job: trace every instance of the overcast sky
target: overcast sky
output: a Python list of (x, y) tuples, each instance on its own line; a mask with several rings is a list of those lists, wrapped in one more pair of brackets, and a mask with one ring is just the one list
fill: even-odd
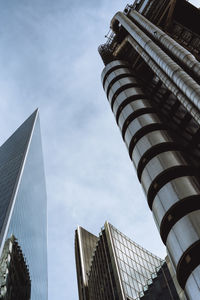
[[(74, 232), (77, 225), (81, 225), (93, 233), (98, 234), (105, 221), (108, 221), (139, 244), (161, 257), (165, 257), (165, 249), (161, 242), (140, 185), (137, 180), (135, 172), (107, 101), (101, 85), (100, 76), (103, 66), (97, 51), (97, 46), (105, 41), (104, 36), (109, 28), (109, 22), (116, 11), (125, 8), (126, 1), (120, 0), (12, 0), (0, 2), (0, 108), (1, 113), (0, 124), (0, 141), (1, 143), (39, 106), (41, 126), (48, 198), (49, 266), (49, 300), (78, 300), (74, 256)], [(200, 7), (199, 0), (195, 4)]]

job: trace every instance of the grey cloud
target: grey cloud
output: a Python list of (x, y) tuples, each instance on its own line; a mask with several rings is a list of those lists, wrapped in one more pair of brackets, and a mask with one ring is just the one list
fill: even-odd
[[(47, 0), (14, 0), (12, 1), (2, 1), (0, 5), (0, 95), (1, 99), (0, 104), (1, 115), (0, 122), (1, 133), (0, 141), (5, 140), (13, 131), (37, 106), (40, 110), (41, 126), (46, 174), (48, 199), (49, 222), (49, 300), (64, 299), (78, 300), (77, 292), (74, 261), (74, 230), (78, 224), (97, 234), (106, 219), (128, 235), (156, 254), (164, 253), (164, 248), (161, 244), (145, 199), (123, 142), (101, 85), (100, 76), (103, 65), (98, 55), (97, 50), (98, 45), (103, 42), (109, 27), (109, 21), (116, 11), (124, 8), (125, 2), (118, 0), (85, 1)], [(151, 228), (155, 242), (152, 246), (149, 238), (146, 234), (146, 227)]]

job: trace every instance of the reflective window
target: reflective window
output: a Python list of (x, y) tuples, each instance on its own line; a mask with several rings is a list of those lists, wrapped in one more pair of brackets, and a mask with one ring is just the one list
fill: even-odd
[(163, 262), (162, 260), (143, 248), (132, 241), (120, 232), (114, 227), (110, 223), (111, 235), (112, 239), (115, 246), (115, 251), (122, 281), (123, 286), (126, 297), (130, 299), (139, 299), (139, 293), (143, 291), (144, 287), (151, 283), (151, 279), (153, 274), (157, 273), (157, 268), (159, 269)]
[[(20, 155), (24, 157), (28, 139), (29, 139), (33, 123), (34, 113), (14, 134), (8, 141), (8, 144), (3, 146), (4, 152), (7, 150), (9, 152), (2, 154), (6, 157), (11, 156), (7, 163), (11, 164), (10, 174), (13, 174), (14, 170), (14, 162), (16, 161), (17, 176), (21, 173), (21, 179), (18, 186), (14, 208), (11, 217), (7, 235), (8, 239), (13, 233), (21, 248), (29, 270), (31, 281), (31, 300), (47, 300), (47, 223), (46, 194), (44, 174), (42, 153), (39, 120), (37, 117), (29, 149), (28, 148), (24, 168), (21, 170), (21, 160), (18, 166), (18, 159), (20, 159)], [(13, 175), (11, 175), (11, 181), (14, 180), (16, 185), (17, 177), (13, 179)], [(2, 177), (0, 177), (1, 182)]]

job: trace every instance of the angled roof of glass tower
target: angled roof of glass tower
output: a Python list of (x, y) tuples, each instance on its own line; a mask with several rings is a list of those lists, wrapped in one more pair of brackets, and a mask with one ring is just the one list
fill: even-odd
[(11, 135), (11, 136), (0, 148), (0, 200), (0, 226), (1, 248), (2, 246), (2, 241), (5, 234), (6, 227), (8, 224), (8, 220), (10, 216), (10, 212), (12, 209), (14, 199), (16, 195), (16, 191), (18, 186), (19, 178), (21, 174), (21, 170), (23, 166), (24, 159), (27, 151), (28, 144), (33, 127), (36, 116), (36, 111)]
[(42, 152), (38, 109), (11, 135), (11, 136), (0, 148), (0, 244), (2, 253), (5, 242), (13, 236), (14, 236), (22, 252), (29, 271), (31, 282), (31, 300), (38, 300), (42, 299), (47, 300), (47, 225), (46, 192)]
[(114, 255), (116, 260), (117, 267), (122, 284), (125, 295), (130, 298), (135, 299), (139, 298), (139, 295), (143, 295), (142, 294), (144, 287), (152, 283), (153, 278), (157, 277), (157, 272), (161, 267), (164, 261), (139, 245), (133, 241), (123, 234), (112, 225), (110, 224), (106, 224), (110, 231), (110, 235), (113, 246)]
[[(103, 300), (107, 299), (118, 300), (153, 300), (160, 300), (179, 299), (171, 276), (166, 262), (142, 247), (123, 234), (112, 225), (106, 222), (100, 233), (98, 238), (82, 228), (81, 229), (85, 234), (81, 236), (79, 226), (75, 236), (75, 249), (77, 272), (79, 295), (79, 300)], [(87, 268), (79, 262), (84, 258), (82, 257), (87, 257)], [(84, 272), (87, 272), (87, 283), (84, 279)]]

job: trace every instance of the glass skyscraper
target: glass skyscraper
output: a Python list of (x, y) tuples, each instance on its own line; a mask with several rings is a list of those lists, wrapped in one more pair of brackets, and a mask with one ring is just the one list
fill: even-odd
[(167, 266), (166, 262), (153, 254), (134, 242), (110, 224), (106, 222), (100, 233), (98, 238), (84, 229), (80, 227), (76, 230), (75, 241), (75, 249), (79, 295), (79, 300), (134, 300), (138, 299), (147, 300), (173, 300), (178, 300), (179, 298), (177, 293)]
[[(16, 241), (18, 246), (16, 248), (23, 256), (27, 270), (29, 274), (31, 283), (31, 300), (47, 300), (48, 294), (47, 287), (47, 203), (41, 141), (38, 110), (36, 110), (14, 133), (0, 148), (0, 237), (1, 255), (5, 255), (3, 248), (8, 239)], [(2, 274), (3, 270), (1, 269), (1, 276), (13, 277), (13, 274)], [(13, 270), (20, 272), (20, 264), (18, 267), (14, 266)], [(8, 252), (8, 257), (13, 255)], [(6, 291), (9, 295), (9, 290)], [(12, 273), (12, 269), (9, 271)]]

